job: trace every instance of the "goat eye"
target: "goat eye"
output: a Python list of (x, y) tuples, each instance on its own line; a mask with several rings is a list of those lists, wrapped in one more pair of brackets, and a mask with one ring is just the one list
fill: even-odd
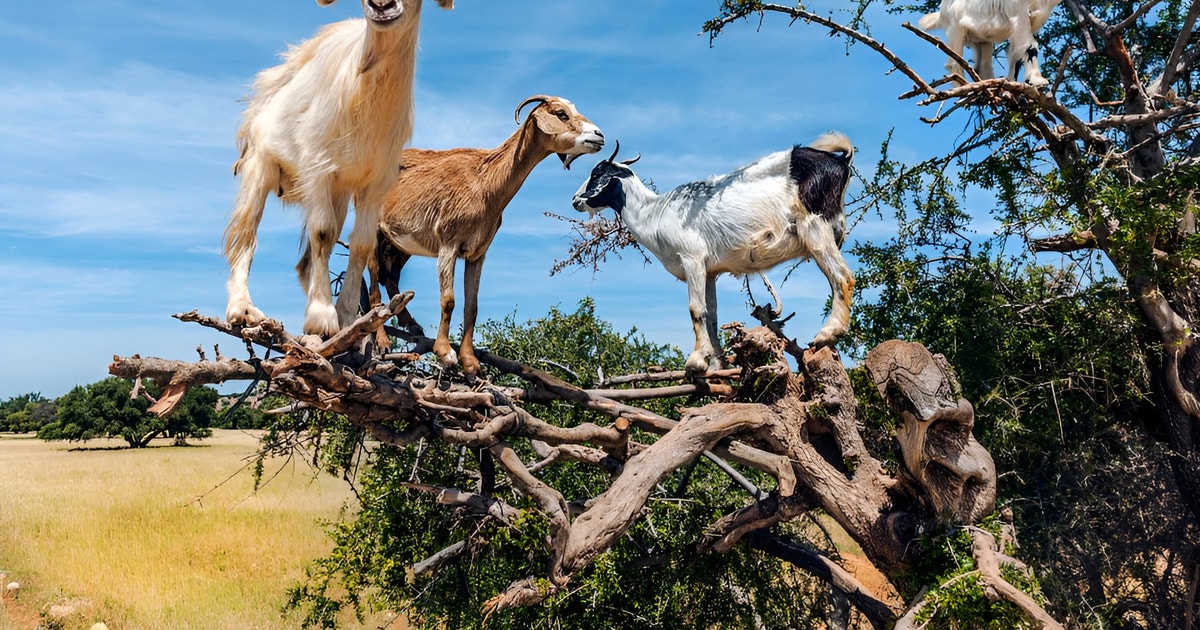
[(557, 117), (564, 122), (569, 120), (569, 116), (562, 110), (558, 110), (552, 113)]

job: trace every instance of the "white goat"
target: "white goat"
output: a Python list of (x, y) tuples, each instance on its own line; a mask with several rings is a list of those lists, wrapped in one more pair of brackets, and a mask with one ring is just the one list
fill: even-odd
[[(405, 151), (398, 178), (386, 198), (379, 230), (377, 261), (379, 277), (372, 275), (371, 292), (372, 303), (378, 302), (378, 286), (383, 283), (390, 296), (397, 294), (400, 271), (412, 255), (436, 257), (440, 291), (441, 318), (433, 350), (443, 364), (453, 365), (460, 359), (465, 374), (476, 374), (479, 364), (473, 350), (473, 331), (477, 314), (477, 298), (484, 257), (502, 222), (502, 213), (534, 167), (552, 153), (557, 153), (566, 169), (577, 156), (598, 152), (604, 144), (603, 135), (593, 123), (579, 113), (571, 102), (558, 97), (539, 95), (526, 98), (513, 113), (520, 127), (495, 149), (460, 148), (440, 151), (411, 149)], [(454, 306), (454, 276), (456, 259), (465, 259), (465, 294), (463, 336), (457, 356), (449, 343), (449, 324)], [(536, 104), (522, 125), (519, 112), (529, 104)], [(401, 318), (406, 325), (415, 324), (405, 310)]]
[[(421, 0), (361, 0), (364, 17), (327, 25), (315, 37), (289, 49), (282, 64), (259, 72), (237, 139), (242, 153), (233, 170), (240, 178), (240, 190), (225, 234), (224, 251), (229, 264), (227, 319), (232, 323), (255, 323), (265, 316), (251, 302), (247, 281), (256, 245), (256, 234), (268, 193), (275, 192), (283, 201), (303, 207), (307, 237), (303, 262), (297, 268), (307, 298), (304, 332), (330, 336), (355, 316), (364, 266), (370, 266), (380, 209), (400, 162), (402, 149), (412, 135), (412, 90)], [(356, 219), (350, 238), (350, 254), (343, 290), (334, 309), (329, 279), (329, 259), (353, 199)], [(453, 8), (453, 0), (436, 0), (444, 8)], [(318, 4), (328, 5), (336, 0), (318, 0)]]
[(853, 147), (846, 135), (827, 132), (809, 147), (796, 146), (767, 156), (727, 174), (685, 184), (660, 196), (651, 190), (628, 168), (635, 160), (616, 163), (616, 154), (598, 164), (573, 198), (575, 209), (593, 214), (604, 208), (613, 208), (639, 243), (650, 250), (671, 274), (687, 283), (696, 344), (685, 366), (690, 373), (720, 366), (720, 343), (717, 335), (715, 279), (722, 273), (744, 274), (766, 270), (786, 260), (814, 258), (833, 289), (833, 304), (828, 321), (811, 342), (816, 345), (830, 344), (847, 330), (854, 278), (839, 250), (845, 236), (844, 195), (848, 184)]
[[(919, 21), (919, 26), (925, 30), (945, 29), (948, 46), (961, 57), (965, 43), (974, 47), (974, 62), (976, 71), (982, 80), (994, 78), (992, 60), (995, 44), (1009, 39), (1008, 60), (1009, 64), (1008, 79), (1016, 82), (1018, 69), (1024, 65), (1026, 82), (1036, 87), (1048, 86), (1048, 80), (1041, 74), (1038, 59), (1038, 43), (1034, 36), (1048, 19), (1052, 11), (1062, 0), (942, 0), (939, 11), (925, 15)], [(949, 74), (962, 76), (964, 70), (952, 59), (948, 59), (946, 67)]]

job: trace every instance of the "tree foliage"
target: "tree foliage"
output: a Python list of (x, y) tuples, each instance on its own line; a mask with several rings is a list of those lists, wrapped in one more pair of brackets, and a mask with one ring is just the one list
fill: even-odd
[[(44, 440), (84, 441), (105, 438), (122, 438), (132, 448), (145, 448), (153, 438), (162, 436), (174, 438), (177, 444), (183, 444), (189, 438), (203, 438), (211, 435), (211, 425), (218, 396), (216, 390), (208, 387), (192, 388), (183, 399), (176, 412), (166, 417), (160, 417), (148, 412), (151, 402), (143, 396), (130, 396), (134, 386), (129, 380), (110, 377), (86, 386), (77, 386), (58, 400), (56, 419), (38, 429), (38, 437)], [(159, 387), (152, 383), (146, 386), (148, 395), (153, 396), (159, 393)]]
[(8, 432), (21, 433), (35, 432), (55, 418), (55, 401), (46, 399), (39, 393), (28, 393), (12, 397), (0, 403), (0, 432)]

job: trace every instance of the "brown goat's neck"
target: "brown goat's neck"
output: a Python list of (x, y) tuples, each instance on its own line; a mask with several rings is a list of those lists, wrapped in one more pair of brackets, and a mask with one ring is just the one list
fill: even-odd
[(535, 167), (552, 152), (543, 145), (541, 133), (537, 129), (536, 123), (530, 115), (518, 130), (497, 147), (491, 150), (483, 161), (481, 176), (487, 185), (487, 189), (493, 191), (491, 204), (499, 203), (501, 208), (509, 202)]

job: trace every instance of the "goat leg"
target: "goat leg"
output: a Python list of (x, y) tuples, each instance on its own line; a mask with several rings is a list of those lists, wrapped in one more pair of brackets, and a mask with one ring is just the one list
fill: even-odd
[(716, 274), (706, 274), (705, 289), (705, 309), (706, 317), (705, 326), (711, 353), (707, 366), (707, 370), (716, 371), (722, 369), (724, 356), (718, 331), (717, 316)]
[(226, 318), (230, 324), (241, 324), (254, 325), (266, 319), (262, 311), (252, 304), (248, 286), (248, 278), (257, 242), (257, 230), (261, 221), (266, 199), (272, 189), (278, 186), (277, 180), (270, 177), (270, 170), (263, 167), (261, 159), (257, 153), (249, 153), (239, 160), (234, 172), (241, 172), (241, 184), (232, 214), (224, 235), (224, 253), (230, 267), (230, 273), (227, 283), (228, 296)]
[(464, 280), (464, 290), (463, 329), (462, 338), (459, 349), (459, 357), (465, 374), (472, 376), (478, 372), (479, 362), (474, 353), (473, 344), (473, 334), (478, 312), (478, 295), (484, 256), (472, 261), (465, 261)]
[[(348, 211), (348, 197), (340, 196), (334, 199), (313, 200), (313, 204), (328, 204), (326, 208), (311, 213), (307, 225), (307, 238), (306, 255), (297, 266), (301, 284), (306, 293), (307, 301), (305, 312), (304, 333), (330, 337), (339, 331), (337, 312), (334, 307), (329, 278), (329, 260)], [(343, 296), (348, 285), (354, 287), (354, 300), (357, 307), (358, 280), (343, 279)]]
[(694, 349), (685, 363), (685, 371), (693, 376), (707, 372), (710, 359), (714, 353), (708, 323), (710, 312), (716, 313), (715, 291), (713, 291), (713, 302), (709, 304), (707, 298), (709, 293), (706, 280), (706, 271), (702, 262), (690, 257), (684, 256), (681, 261), (687, 283), (689, 299), (689, 308), (696, 340)]
[(364, 272), (372, 270), (377, 264), (374, 255), (384, 197), (392, 182), (389, 178), (383, 184), (355, 197), (355, 221), (349, 239), (349, 257), (341, 291), (336, 302), (336, 314), (339, 327), (347, 326), (357, 319), (359, 308), (359, 294)]
[(813, 250), (813, 259), (829, 281), (832, 293), (832, 302), (830, 314), (826, 324), (818, 333), (810, 344), (814, 346), (831, 345), (848, 330), (851, 303), (855, 281), (853, 276), (840, 251), (837, 247), (831, 230), (823, 230)]
[(458, 358), (449, 341), (449, 326), (455, 303), (454, 290), (454, 275), (457, 258), (457, 249), (453, 247), (445, 247), (438, 252), (437, 271), (439, 280), (441, 313), (439, 325), (433, 349), (439, 360), (445, 366), (450, 367), (458, 364)]

